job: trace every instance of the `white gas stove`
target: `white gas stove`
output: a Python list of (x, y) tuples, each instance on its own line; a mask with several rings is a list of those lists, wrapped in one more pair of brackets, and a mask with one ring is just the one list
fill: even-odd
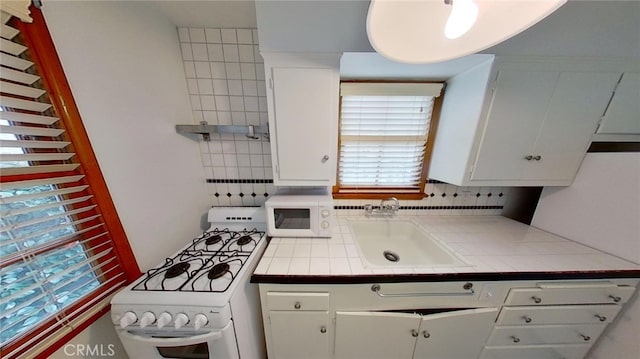
[(210, 228), (201, 235), (189, 241), (184, 248), (147, 272), (135, 282), (117, 293), (112, 300), (111, 314), (117, 332), (129, 356), (136, 358), (263, 358), (265, 354), (258, 289), (248, 281), (266, 246), (266, 220), (264, 208), (252, 207), (214, 207), (208, 213)]

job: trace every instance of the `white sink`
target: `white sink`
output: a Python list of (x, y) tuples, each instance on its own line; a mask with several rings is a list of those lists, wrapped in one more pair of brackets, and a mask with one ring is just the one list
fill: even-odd
[(382, 221), (348, 220), (349, 226), (361, 254), (371, 267), (395, 267), (444, 266), (465, 266), (469, 264), (423, 230), (411, 220), (386, 220)]

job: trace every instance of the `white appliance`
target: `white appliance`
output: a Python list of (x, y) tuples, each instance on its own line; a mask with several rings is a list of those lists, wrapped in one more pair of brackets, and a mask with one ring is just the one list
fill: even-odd
[(280, 237), (331, 237), (333, 229), (333, 201), (331, 195), (274, 195), (267, 200), (265, 204), (267, 215), (267, 232), (269, 236)]
[(266, 246), (266, 218), (264, 208), (250, 207), (215, 207), (208, 212), (210, 228), (201, 235), (189, 241), (183, 249), (154, 268), (148, 271), (139, 279), (116, 294), (112, 300), (111, 315), (118, 334), (130, 358), (176, 358), (249, 359), (265, 357), (265, 348), (257, 284), (250, 283), (250, 277)]

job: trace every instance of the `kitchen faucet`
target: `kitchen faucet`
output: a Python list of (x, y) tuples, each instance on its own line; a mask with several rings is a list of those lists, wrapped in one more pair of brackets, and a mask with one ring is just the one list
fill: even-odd
[(378, 208), (374, 208), (372, 204), (366, 204), (364, 207), (366, 213), (369, 214), (379, 213), (388, 214), (394, 214), (398, 211), (400, 206), (398, 199), (394, 197), (389, 197), (391, 198), (382, 199)]

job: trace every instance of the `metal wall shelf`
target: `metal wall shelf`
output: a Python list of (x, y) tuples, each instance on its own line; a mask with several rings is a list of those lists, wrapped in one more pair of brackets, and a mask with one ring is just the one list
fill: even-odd
[(211, 141), (211, 134), (217, 133), (220, 134), (243, 134), (250, 139), (260, 139), (260, 134), (264, 139), (269, 140), (269, 135), (268, 126), (260, 126), (248, 125), (244, 126), (238, 125), (209, 125), (205, 120), (198, 125), (175, 125), (176, 132), (183, 134), (201, 135), (204, 141)]

